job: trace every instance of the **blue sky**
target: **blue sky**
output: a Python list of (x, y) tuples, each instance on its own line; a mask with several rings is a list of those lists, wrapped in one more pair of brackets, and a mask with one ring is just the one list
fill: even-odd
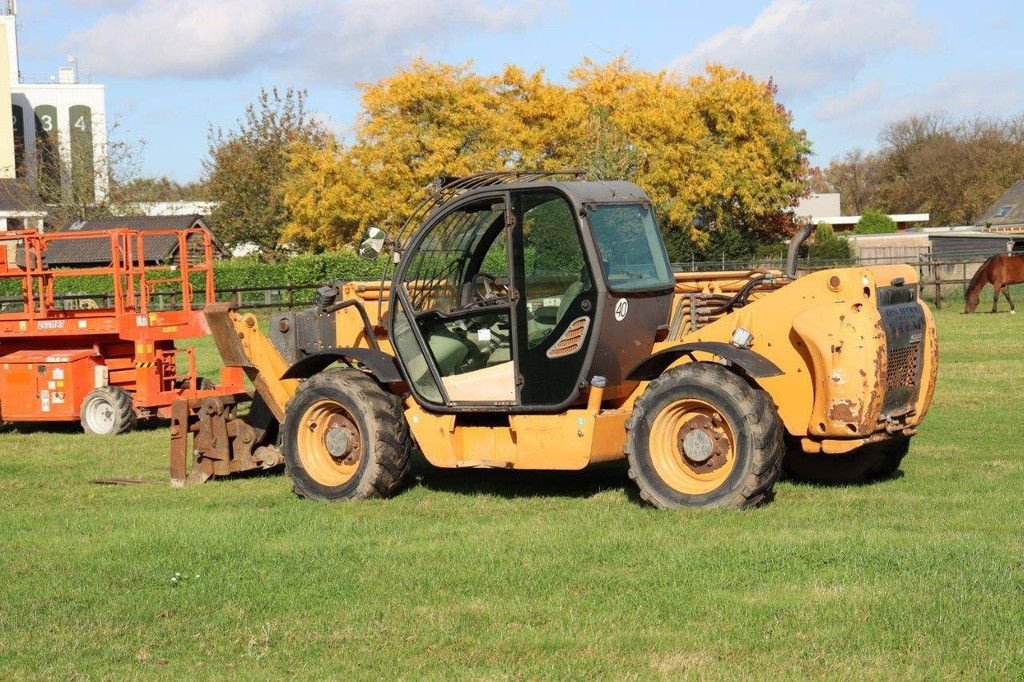
[(511, 62), (531, 70), (542, 68), (555, 80), (565, 80), (567, 71), (585, 56), (604, 61), (627, 51), (638, 67), (689, 73), (712, 59), (778, 82), (781, 101), (794, 112), (797, 126), (807, 129), (820, 164), (853, 147), (872, 148), (883, 123), (915, 112), (941, 111), (953, 116), (1003, 116), (1024, 113), (1024, 3), (1019, 1), (797, 0), (707, 2), (528, 0), (23, 0), (19, 2), (21, 65), (24, 76), (38, 81), (55, 72), (69, 53), (78, 56), (82, 76), (106, 85), (108, 116), (120, 121), (117, 137), (146, 140), (142, 172), (187, 181), (201, 176), (208, 126), (230, 126), (263, 86), (292, 85), (309, 89), (311, 105), (341, 136), (349, 130), (359, 109), (357, 83), (378, 79), (416, 56), (451, 62), (473, 61), (477, 69), (490, 73)]

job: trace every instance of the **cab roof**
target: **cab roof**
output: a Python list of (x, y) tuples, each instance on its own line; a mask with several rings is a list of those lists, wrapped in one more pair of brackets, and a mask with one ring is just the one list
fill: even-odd
[(496, 191), (510, 191), (540, 189), (555, 189), (561, 191), (577, 204), (611, 202), (647, 202), (651, 200), (643, 190), (633, 183), (616, 179), (615, 181), (541, 181), (502, 183), (471, 189), (458, 196), (460, 200), (480, 194), (492, 193)]

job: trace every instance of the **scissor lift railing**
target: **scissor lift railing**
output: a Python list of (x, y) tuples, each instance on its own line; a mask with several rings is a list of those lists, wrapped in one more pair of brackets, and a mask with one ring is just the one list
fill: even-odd
[[(213, 241), (209, 232), (201, 227), (182, 230), (156, 230), (143, 232), (127, 229), (98, 232), (71, 232), (46, 234), (35, 232), (14, 232), (0, 235), (0, 254), (5, 256), (0, 264), (0, 281), (21, 281), (22, 311), (0, 313), (0, 328), (3, 322), (25, 322), (28, 332), (45, 331), (36, 323), (52, 319), (113, 318), (118, 322), (104, 328), (122, 330), (132, 325), (124, 323), (125, 318), (149, 315), (152, 296), (161, 287), (171, 285), (183, 293), (181, 309), (161, 312), (162, 316), (173, 315), (179, 323), (195, 316), (201, 308), (215, 300), (213, 269)], [(112, 307), (82, 310), (62, 310), (54, 303), (59, 281), (83, 276), (108, 278)], [(47, 263), (47, 252), (55, 244), (106, 252), (110, 260), (98, 265), (63, 267), (53, 267)], [(158, 238), (166, 242), (169, 236), (177, 241), (177, 260), (172, 263), (147, 263), (146, 246)], [(197, 274), (202, 278), (204, 296), (197, 302), (191, 278)], [(191, 247), (198, 246), (199, 255), (196, 259)], [(93, 333), (88, 325), (83, 333)], [(77, 326), (67, 330), (74, 333)]]

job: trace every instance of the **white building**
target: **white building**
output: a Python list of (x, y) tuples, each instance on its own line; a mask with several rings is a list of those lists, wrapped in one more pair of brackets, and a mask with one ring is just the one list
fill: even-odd
[(217, 202), (205, 201), (162, 201), (160, 202), (136, 202), (128, 204), (111, 206), (112, 212), (116, 215), (170, 216), (182, 216), (197, 215), (209, 217), (217, 207)]
[(816, 193), (800, 198), (794, 212), (797, 218), (803, 219), (816, 224), (822, 222), (824, 216), (836, 216), (841, 214), (841, 197), (839, 193)]
[[(813, 224), (828, 223), (838, 232), (852, 231), (863, 216), (858, 215), (850, 216), (844, 216), (841, 212), (841, 195), (837, 193), (823, 193), (821, 194), (812, 194), (799, 200), (794, 212), (797, 218), (808, 221)], [(917, 213), (915, 214), (890, 214), (889, 216), (897, 225), (897, 229), (901, 231), (923, 223), (927, 223), (930, 219), (930, 213)]]
[(5, 55), (0, 55), (0, 68), (7, 70), (0, 81), (6, 81), (10, 90), (12, 130), (1, 123), (0, 134), (5, 136), (13, 134), (16, 176), (27, 180), (45, 202), (56, 202), (58, 192), (68, 197), (72, 192), (93, 196), (99, 202), (106, 196), (109, 183), (107, 159), (107, 133), (104, 85), (80, 82), (76, 60), (69, 56), (65, 66), (60, 67), (57, 74), (39, 82), (31, 82), (21, 74), (18, 51), (16, 0), (4, 0), (0, 8), (0, 31), (6, 44)]

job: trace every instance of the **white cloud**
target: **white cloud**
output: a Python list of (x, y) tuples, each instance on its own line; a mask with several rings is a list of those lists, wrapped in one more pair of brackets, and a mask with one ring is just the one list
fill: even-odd
[(1008, 67), (995, 66), (981, 70), (959, 70), (949, 73), (911, 97), (905, 98), (897, 104), (897, 109), (907, 114), (923, 111), (943, 111), (958, 116), (1006, 116), (1024, 111), (1024, 90), (1015, 85), (1024, 82), (1024, 69), (1018, 66)]
[(891, 87), (874, 99), (873, 103), (852, 109), (838, 122), (850, 130), (877, 133), (885, 124), (911, 116), (927, 113), (948, 114), (953, 120), (974, 117), (1004, 117), (1017, 115), (1024, 111), (1024, 91), (1007, 85), (1024, 81), (1024, 69), (1017, 67), (1000, 67), (981, 70), (962, 69), (949, 73), (934, 81), (915, 87), (907, 87), (899, 91)]
[(91, 9), (100, 8), (100, 9), (121, 8), (130, 6), (136, 0), (71, 0), (71, 5), (78, 7), (83, 7)]
[(461, 0), (250, 0), (138, 0), (128, 3), (106, 0), (112, 10), (89, 28), (73, 34), (68, 46), (80, 55), (84, 68), (99, 74), (143, 78), (170, 76), (189, 78), (228, 78), (264, 68), (300, 73), (310, 80), (349, 83), (378, 75), (408, 57), (433, 54), (461, 34), (522, 29), (540, 10), (539, 0), (525, 2)]
[(815, 121), (838, 137), (825, 136), (830, 141), (819, 160), (823, 162), (847, 149), (857, 146), (871, 147), (886, 124), (914, 115), (929, 113), (946, 114), (953, 120), (975, 117), (1010, 117), (1024, 112), (1024, 90), (1007, 85), (1024, 81), (1024, 68), (1014, 66), (979, 69), (960, 69), (928, 82), (896, 85), (874, 81), (845, 95), (822, 101), (815, 113)]
[(351, 121), (347, 122), (340, 121), (328, 113), (318, 112), (311, 112), (311, 119), (316, 122), (326, 130), (334, 134), (337, 139), (343, 140), (353, 133), (354, 129), (354, 125)]
[(913, 0), (860, 0), (856, 2), (829, 0), (775, 0), (749, 25), (725, 29), (673, 61), (669, 67), (681, 73), (698, 73), (706, 62), (717, 62), (736, 67), (762, 78), (772, 77), (785, 95), (805, 95), (839, 82), (849, 82), (856, 78), (870, 61), (899, 50), (907, 49), (924, 50), (931, 44), (936, 30), (918, 14)]
[(824, 99), (818, 106), (815, 113), (817, 119), (823, 121), (831, 121), (849, 117), (851, 113), (876, 108), (880, 100), (886, 98), (886, 86), (882, 79), (875, 79), (863, 85), (841, 95)]

